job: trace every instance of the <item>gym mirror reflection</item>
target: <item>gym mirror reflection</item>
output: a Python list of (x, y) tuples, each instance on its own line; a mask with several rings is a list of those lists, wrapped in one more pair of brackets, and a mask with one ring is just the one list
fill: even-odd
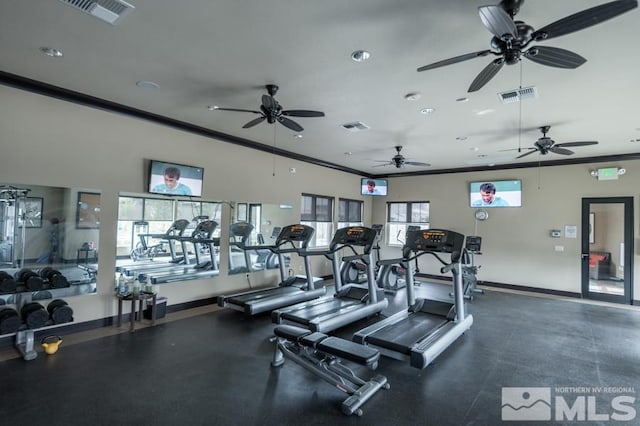
[[(0, 304), (14, 304), (18, 295), (28, 293), (33, 300), (43, 300), (82, 294), (95, 293), (98, 262), (100, 215), (100, 192), (96, 190), (27, 185), (9, 183), (0, 185)], [(84, 227), (81, 218), (91, 220), (91, 226)]]
[(215, 201), (204, 201), (171, 197), (158, 198), (147, 194), (121, 194), (119, 198), (116, 264), (116, 273), (119, 278), (121, 273), (130, 284), (137, 280), (142, 284), (158, 284), (188, 280), (213, 278), (219, 274), (220, 242), (220, 226), (222, 214), (222, 203)]
[[(232, 222), (229, 235), (230, 240), (229, 247), (229, 274), (238, 274), (279, 268), (278, 257), (267, 249), (250, 250), (244, 248), (259, 245), (273, 245), (282, 227), (299, 222), (295, 219), (291, 205), (281, 205), (244, 202), (234, 202), (232, 213)], [(290, 256), (285, 256), (285, 267), (289, 268)]]

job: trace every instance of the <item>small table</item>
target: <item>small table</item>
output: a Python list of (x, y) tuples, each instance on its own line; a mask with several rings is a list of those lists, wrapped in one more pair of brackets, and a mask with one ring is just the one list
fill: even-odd
[(77, 264), (81, 264), (81, 259), (84, 258), (84, 264), (88, 264), (91, 258), (92, 262), (97, 263), (98, 259), (97, 249), (82, 249), (82, 248), (77, 250)]
[[(117, 294), (118, 302), (117, 327), (121, 327), (122, 323), (122, 311), (124, 301), (131, 301), (130, 326), (130, 332), (135, 332), (135, 320), (137, 316), (139, 322), (141, 322), (143, 314), (143, 303), (149, 300), (152, 300), (151, 313), (151, 326), (155, 325), (156, 315), (156, 307), (157, 293), (153, 292), (142, 292), (137, 294), (131, 293), (125, 295)], [(136, 310), (136, 301), (139, 301), (139, 314)]]

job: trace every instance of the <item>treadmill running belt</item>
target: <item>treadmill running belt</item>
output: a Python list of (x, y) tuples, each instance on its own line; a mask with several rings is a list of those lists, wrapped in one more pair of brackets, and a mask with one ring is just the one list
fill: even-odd
[(280, 296), (288, 294), (297, 293), (301, 292), (300, 288), (287, 286), (287, 287), (268, 288), (261, 291), (252, 292), (238, 295), (233, 297), (228, 298), (228, 302), (234, 304), (241, 306), (244, 306), (246, 303), (270, 297)]
[(409, 355), (411, 347), (417, 342), (429, 335), (437, 329), (448, 322), (447, 318), (426, 314), (410, 314), (409, 316), (396, 323), (389, 325), (366, 337), (366, 342), (368, 343), (400, 353)]

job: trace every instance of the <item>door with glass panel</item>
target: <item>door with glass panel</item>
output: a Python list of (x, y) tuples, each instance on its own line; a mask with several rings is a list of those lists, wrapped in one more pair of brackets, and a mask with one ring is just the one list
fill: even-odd
[(582, 262), (582, 294), (584, 298), (627, 304), (631, 304), (633, 297), (632, 291), (633, 287), (633, 197), (607, 197), (605, 198), (582, 198), (582, 248), (581, 252)]

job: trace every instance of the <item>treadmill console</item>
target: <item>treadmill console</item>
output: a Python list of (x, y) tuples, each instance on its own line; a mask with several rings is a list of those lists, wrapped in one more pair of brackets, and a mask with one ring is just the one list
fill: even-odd
[(338, 229), (333, 238), (330, 245), (330, 251), (334, 251), (339, 246), (351, 245), (352, 246), (362, 246), (365, 253), (369, 253), (375, 241), (377, 233), (374, 229), (361, 226), (355, 226), (353, 227), (347, 227)]
[(284, 243), (291, 242), (302, 242), (302, 247), (305, 248), (314, 235), (314, 229), (309, 226), (301, 224), (292, 224), (294, 225), (283, 226), (276, 240), (276, 246), (280, 246)]
[(412, 230), (407, 232), (407, 241), (403, 249), (403, 256), (407, 258), (411, 251), (416, 252), (429, 252), (450, 253), (460, 255), (464, 244), (465, 236), (454, 231), (434, 229), (428, 230)]

